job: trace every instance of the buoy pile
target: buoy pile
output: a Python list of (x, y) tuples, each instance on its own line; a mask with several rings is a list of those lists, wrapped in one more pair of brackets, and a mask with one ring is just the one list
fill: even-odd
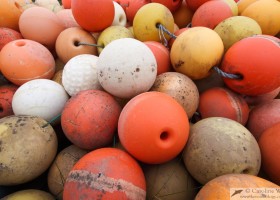
[(6, 200), (20, 199), (37, 200), (79, 200), (115, 199), (142, 200), (196, 200), (280, 198), (280, 0), (101, 0), (1, 0), (0, 7), (0, 198)]

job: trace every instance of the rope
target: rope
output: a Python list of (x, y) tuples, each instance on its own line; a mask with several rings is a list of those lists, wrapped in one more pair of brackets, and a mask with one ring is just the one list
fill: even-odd
[(100, 45), (94, 44), (92, 44), (83, 42), (79, 42), (78, 44), (77, 42), (77, 46), (84, 45), (98, 47), (103, 48), (105, 47)]
[(214, 66), (213, 69), (221, 76), (225, 78), (234, 79), (241, 79), (242, 77), (242, 76), (237, 74), (233, 74), (227, 73), (223, 71), (219, 68), (216, 66)]
[(176, 39), (178, 37), (172, 33), (165, 27), (161, 24), (157, 23), (159, 24), (156, 24), (156, 26), (159, 30), (159, 37), (164, 46), (167, 47), (168, 45), (168, 41), (165, 36), (164, 33), (165, 33), (171, 37), (172, 38)]

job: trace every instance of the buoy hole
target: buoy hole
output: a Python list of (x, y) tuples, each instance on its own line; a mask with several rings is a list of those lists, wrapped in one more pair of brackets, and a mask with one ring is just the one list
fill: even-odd
[(238, 74), (237, 72), (236, 76), (238, 77), (237, 80), (243, 80), (244, 78), (245, 77), (241, 74)]
[(160, 139), (165, 141), (166, 140), (169, 138), (169, 133), (165, 131), (160, 134)]
[(21, 47), (25, 45), (26, 43), (23, 41), (19, 41), (15, 43), (17, 44), (16, 45), (19, 47)]
[(79, 41), (74, 41), (74, 46), (79, 47), (77, 46), (81, 46), (80, 45)]
[(156, 23), (156, 28), (159, 28), (161, 24), (162, 23)]

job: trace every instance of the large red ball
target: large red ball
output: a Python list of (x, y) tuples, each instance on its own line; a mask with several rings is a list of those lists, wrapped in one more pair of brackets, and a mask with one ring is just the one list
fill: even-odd
[(71, 3), (72, 12), (75, 19), (80, 26), (86, 30), (92, 32), (99, 32), (110, 26), (112, 24), (115, 14), (115, 12), (114, 5), (112, 0), (72, 0)]
[(228, 50), (225, 54), (223, 60), (221, 64), (221, 69), (225, 72), (232, 74), (236, 74), (241, 76), (240, 79), (236, 79), (226, 78), (223, 79), (226, 85), (231, 89), (236, 92), (246, 95), (252, 95), (252, 96), (264, 94), (272, 91), (279, 87), (280, 83), (280, 39), (272, 36), (260, 35), (248, 37), (237, 42), (232, 46)]
[(63, 199), (66, 200), (75, 200), (79, 199), (88, 200), (106, 199), (111, 200), (130, 200), (134, 199), (141, 200), (145, 200), (146, 196), (146, 184), (144, 174), (138, 163), (126, 152), (115, 148), (100, 148), (89, 153), (84, 156), (74, 165), (67, 178), (64, 188)]
[(124, 107), (119, 118), (118, 129), (119, 138), (121, 143), (128, 152), (137, 159), (143, 162), (151, 164), (158, 164), (166, 162), (176, 157), (183, 149), (188, 140), (189, 132), (189, 124), (188, 117), (184, 109), (177, 101), (167, 94), (153, 91), (140, 94), (130, 100)]
[(66, 104), (61, 117), (61, 122), (62, 128), (66, 136), (72, 143), (81, 148), (90, 150), (102, 147), (108, 145), (112, 142), (115, 131), (117, 127), (118, 119), (120, 114), (121, 108), (115, 99), (109, 94), (103, 91), (97, 90), (85, 90), (80, 92), (76, 95), (71, 98)]

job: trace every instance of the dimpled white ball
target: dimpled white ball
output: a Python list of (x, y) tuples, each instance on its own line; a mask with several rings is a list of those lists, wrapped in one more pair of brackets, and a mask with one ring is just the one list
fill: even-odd
[(126, 26), (127, 22), (127, 18), (124, 10), (119, 4), (113, 1), (114, 5), (115, 14), (114, 17), (112, 24), (112, 26)]
[(106, 46), (101, 53), (97, 62), (97, 67), (98, 79), (103, 88), (109, 93), (117, 97), (122, 98), (131, 98), (141, 93), (148, 91), (152, 86), (156, 78), (157, 72), (157, 64), (154, 55), (147, 45), (140, 41), (132, 38), (121, 38), (113, 41)]
[(79, 92), (84, 90), (95, 89), (100, 89), (102, 88), (98, 81), (96, 67), (96, 63), (98, 59), (98, 57), (94, 55), (88, 54), (82, 54), (74, 57), (69, 60), (65, 65), (62, 74), (62, 84), (65, 89), (70, 96), (73, 96)]
[(63, 87), (58, 83), (54, 81), (47, 79), (36, 79), (27, 82), (20, 86), (16, 91), (13, 97), (12, 102), (12, 108), (15, 115), (28, 115), (37, 116), (42, 118), (48, 121), (54, 118), (59, 115), (62, 111), (66, 102), (68, 101), (69, 97)]

